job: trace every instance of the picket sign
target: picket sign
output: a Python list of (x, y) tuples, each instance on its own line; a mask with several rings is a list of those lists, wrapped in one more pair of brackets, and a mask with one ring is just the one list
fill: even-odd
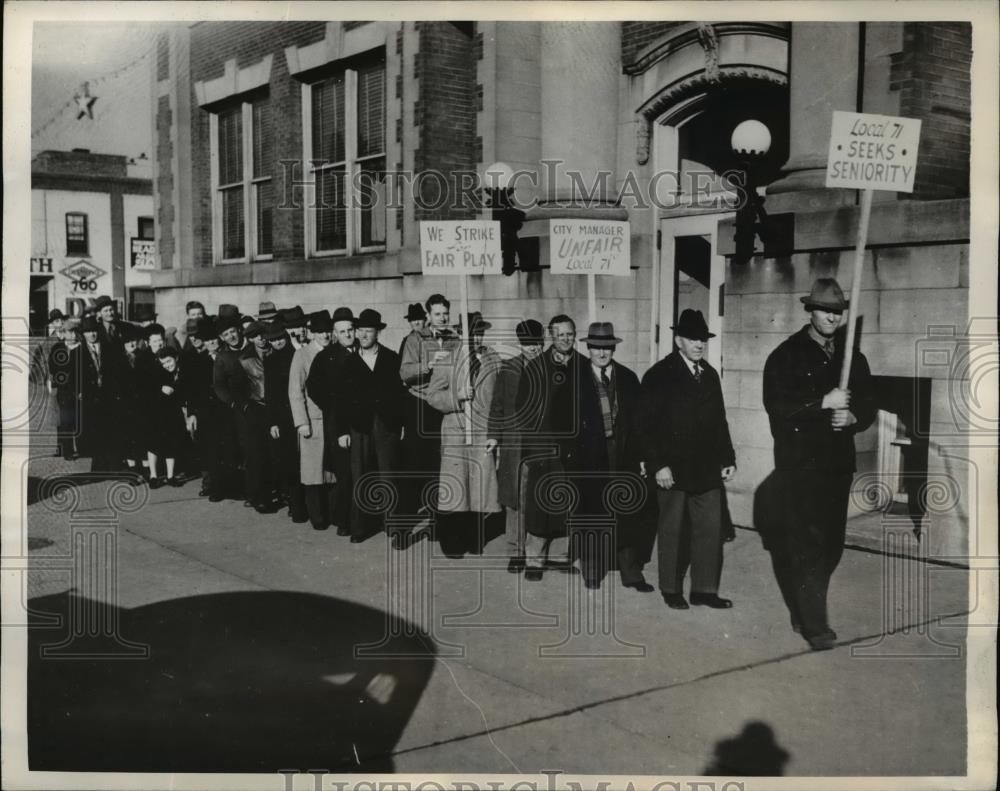
[(550, 250), (550, 266), (552, 274), (585, 274), (587, 278), (589, 322), (597, 321), (596, 294), (596, 275), (625, 276), (630, 275), (630, 227), (628, 221), (608, 221), (596, 219), (551, 219), (549, 226)]
[(862, 190), (861, 214), (857, 233), (846, 345), (839, 385), (843, 390), (848, 387), (860, 302), (860, 286), (874, 190), (913, 192), (921, 123), (918, 119), (862, 113), (833, 111), (825, 186)]
[[(500, 241), (500, 225), (499, 221), (474, 220), (452, 221), (420, 221), (420, 251), (422, 275), (459, 275), (460, 287), (460, 317), (463, 343), (468, 344), (470, 336), (468, 322), (469, 307), (468, 300), (468, 275), (502, 275), (502, 259)], [(464, 403), (465, 427), (465, 445), (472, 445), (472, 401), (467, 399)], [(471, 384), (466, 378), (465, 387), (471, 389)], [(462, 358), (459, 354), (456, 362)]]

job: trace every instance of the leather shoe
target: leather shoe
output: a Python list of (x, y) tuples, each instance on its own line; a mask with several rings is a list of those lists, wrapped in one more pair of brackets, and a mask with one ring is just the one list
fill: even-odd
[(509, 559), (507, 567), (508, 573), (517, 574), (523, 571), (525, 567), (525, 560), (524, 556), (514, 556)]
[(635, 590), (639, 592), (647, 593), (655, 590), (654, 586), (643, 580), (640, 581), (623, 583), (623, 587)]
[(807, 638), (807, 639), (812, 650), (817, 651), (829, 650), (835, 647), (836, 634), (832, 630), (828, 630), (819, 634)]
[(401, 532), (395, 532), (390, 537), (390, 545), (392, 549), (398, 551), (406, 549), (408, 544), (407, 535)]
[(727, 609), (733, 607), (733, 602), (729, 599), (723, 598), (713, 593), (702, 593), (692, 592), (690, 598), (691, 605), (705, 606), (716, 609)]
[(537, 567), (527, 567), (524, 572), (524, 579), (530, 581), (540, 581), (543, 577), (544, 569)]
[(336, 532), (337, 535), (343, 537), (350, 535), (350, 531), (349, 527), (343, 526), (338, 526)]
[(600, 589), (602, 581), (598, 578), (584, 576), (584, 585), (587, 589), (594, 590)]
[(669, 608), (673, 609), (684, 610), (689, 609), (689, 606), (682, 593), (669, 593), (663, 592), (662, 595), (664, 601)]
[(358, 534), (350, 535), (350, 544), (358, 544), (363, 542), (366, 538), (366, 536)]

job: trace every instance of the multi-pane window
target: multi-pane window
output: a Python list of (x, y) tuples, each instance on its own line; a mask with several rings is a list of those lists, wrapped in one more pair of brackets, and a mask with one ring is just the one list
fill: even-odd
[(382, 248), (385, 244), (386, 170), (385, 111), (385, 64), (380, 60), (339, 70), (324, 79), (309, 86), (310, 100), (303, 104), (310, 145), (306, 157), (315, 188), (315, 201), (311, 207), (310, 248), (313, 253), (357, 253)]
[(274, 200), (272, 182), (273, 160), (273, 133), (270, 102), (266, 97), (234, 104), (213, 115), (214, 170), (214, 202), (217, 260), (232, 261), (269, 258), (273, 253), (272, 234)]
[(66, 229), (66, 255), (78, 255), (89, 256), (88, 216), (84, 213), (67, 213), (65, 217)]
[(138, 229), (137, 227), (138, 238), (145, 240), (154, 240), (155, 236), (155, 229), (153, 217), (144, 216), (140, 216), (137, 221)]

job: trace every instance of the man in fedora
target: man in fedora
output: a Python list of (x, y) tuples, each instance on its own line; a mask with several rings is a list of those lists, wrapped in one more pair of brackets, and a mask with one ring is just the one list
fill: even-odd
[(544, 347), (544, 327), (539, 321), (529, 319), (519, 322), (515, 331), (521, 350), (520, 354), (502, 361), (497, 378), (489, 415), (487, 451), (497, 455), (498, 501), (506, 510), (506, 527), (505, 532), (509, 555), (508, 572), (518, 574), (525, 568), (524, 488), (524, 467), (521, 463), (520, 417), (516, 408), (516, 399), (521, 378), (527, 365), (541, 353)]
[(717, 595), (722, 562), (722, 484), (735, 474), (735, 455), (727, 422), (719, 375), (704, 359), (710, 332), (701, 311), (685, 309), (674, 327), (676, 349), (648, 370), (641, 383), (642, 435), (645, 445), (643, 456), (649, 473), (654, 476), (658, 506), (658, 554), (659, 586), (666, 605), (673, 609), (688, 609), (688, 603), (683, 594), (683, 582), (689, 562), (691, 573), (691, 604), (720, 609), (732, 607), (732, 601)]
[(782, 343), (769, 356), (764, 366), (763, 399), (774, 440), (775, 475), (781, 508), (777, 518), (779, 538), (772, 550), (772, 560), (781, 590), (788, 601), (793, 628), (803, 635), (815, 651), (832, 648), (837, 637), (828, 622), (827, 596), (830, 580), (843, 552), (848, 498), (856, 466), (854, 435), (871, 425), (875, 415), (869, 364), (858, 348), (854, 351), (847, 390), (838, 386), (844, 355), (844, 339), (840, 329), (843, 312), (850, 307), (837, 281), (831, 278), (816, 279), (809, 296), (800, 298), (809, 314), (809, 323)]
[(333, 341), (317, 355), (311, 366), (306, 383), (307, 393), (322, 410), (324, 433), (324, 468), (336, 478), (330, 516), (339, 536), (351, 536), (352, 543), (357, 543), (364, 539), (361, 535), (351, 533), (352, 488), (351, 471), (350, 437), (345, 420), (345, 391), (343, 377), (343, 368), (347, 357), (355, 353), (357, 348), (355, 332), (356, 321), (352, 309), (341, 306), (334, 311), (331, 321)]
[(266, 327), (261, 321), (253, 321), (247, 326), (246, 333), (247, 342), (238, 357), (245, 374), (247, 385), (247, 397), (242, 411), (246, 429), (245, 464), (245, 481), (247, 502), (259, 513), (272, 513), (275, 509), (275, 473), (270, 462), (270, 416), (265, 403), (270, 396), (266, 391), (264, 367), (266, 358), (271, 354), (271, 347), (264, 335)]
[(295, 351), (289, 371), (288, 396), (294, 424), (298, 434), (300, 479), (303, 488), (307, 514), (314, 530), (324, 530), (329, 527), (333, 501), (335, 476), (324, 468), (324, 417), (322, 409), (310, 396), (306, 385), (314, 359), (331, 343), (333, 326), (329, 311), (323, 310), (310, 315), (308, 321), (310, 340)]
[[(346, 433), (350, 452), (351, 478), (357, 483), (363, 475), (375, 472), (387, 476), (397, 470), (405, 391), (398, 374), (400, 357), (392, 350), (379, 343), (379, 333), (386, 327), (379, 312), (373, 309), (363, 309), (358, 317), (356, 331), (358, 342), (358, 353), (346, 355), (342, 370), (342, 384), (344, 395), (344, 422), (341, 431)], [(355, 502), (352, 508), (350, 526), (352, 539), (362, 540), (372, 531), (371, 516)], [(397, 534), (389, 537), (395, 548), (401, 548), (402, 538)]]
[(273, 320), (279, 315), (275, 305), (272, 301), (263, 301), (259, 303), (257, 320), (261, 322), (268, 322)]
[[(581, 342), (586, 343), (590, 363), (577, 366), (574, 389), (576, 406), (575, 430), (564, 446), (564, 465), (571, 482), (579, 489), (580, 497), (574, 517), (584, 517), (571, 530), (586, 588), (598, 589), (616, 554), (622, 583), (625, 587), (644, 592), (654, 591), (642, 575), (641, 548), (637, 546), (636, 520), (629, 513), (618, 517), (611, 515), (605, 503), (608, 487), (613, 486), (617, 475), (632, 473), (638, 478), (640, 471), (639, 381), (634, 372), (612, 358), (621, 339), (615, 336), (613, 324), (609, 322), (593, 322)], [(633, 488), (637, 498), (645, 499), (645, 488)]]
[(284, 503), (288, 506), (288, 514), (293, 523), (303, 523), (308, 519), (303, 488), (300, 482), (298, 436), (289, 399), (289, 379), (295, 351), (281, 319), (270, 322), (264, 331), (264, 338), (271, 348), (271, 353), (264, 357), (264, 387), (269, 426), (270, 445), (269, 454), (279, 490)]
[(94, 305), (99, 323), (98, 327), (99, 339), (103, 343), (110, 347), (122, 347), (121, 330), (121, 322), (116, 315), (116, 304), (109, 295), (102, 295), (97, 298)]
[(399, 355), (402, 356), (404, 347), (406, 346), (407, 341), (412, 335), (420, 333), (426, 326), (427, 315), (423, 306), (419, 302), (409, 304), (406, 316), (404, 317), (410, 326), (410, 331), (404, 338), (400, 345), (399, 351)]

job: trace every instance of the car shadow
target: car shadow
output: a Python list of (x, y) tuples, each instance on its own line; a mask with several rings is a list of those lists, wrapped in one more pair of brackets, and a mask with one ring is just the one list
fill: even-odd
[[(113, 608), (69, 593), (33, 598), (28, 605), (38, 620), (29, 630), (28, 679), (28, 740), (31, 771), (172, 772), (276, 772), (281, 769), (394, 772), (391, 755), (429, 680), (436, 651), (429, 635), (405, 621), (391, 621), (383, 611), (330, 597), (290, 592), (255, 591), (198, 595), (129, 609)], [(59, 628), (45, 627), (45, 614), (59, 615)], [(94, 631), (116, 637), (86, 637)]]

